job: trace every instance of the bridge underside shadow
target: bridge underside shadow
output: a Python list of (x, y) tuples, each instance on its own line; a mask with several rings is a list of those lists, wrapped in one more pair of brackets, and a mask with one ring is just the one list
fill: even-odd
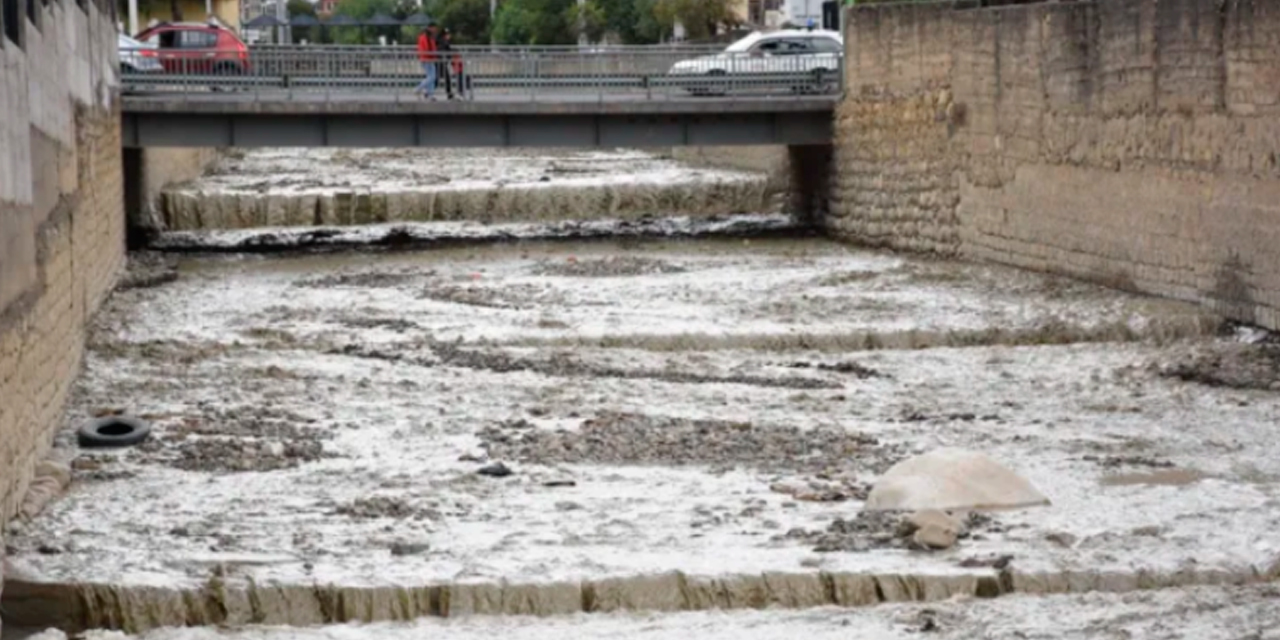
[(253, 147), (276, 146), (309, 147), (646, 147), (764, 145), (826, 145), (832, 141), (833, 100), (786, 101), (697, 101), (619, 104), (566, 104), (544, 103), (508, 104), (446, 103), (335, 105), (215, 101), (211, 99), (124, 99), (122, 140), (125, 147)]

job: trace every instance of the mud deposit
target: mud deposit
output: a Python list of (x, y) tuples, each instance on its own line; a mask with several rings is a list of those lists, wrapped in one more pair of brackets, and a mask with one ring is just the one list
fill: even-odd
[(244, 229), (267, 226), (307, 227), (413, 221), (469, 220), (483, 222), (574, 220), (601, 218), (628, 219), (649, 215), (707, 215), (777, 211), (781, 201), (763, 174), (689, 167), (660, 156), (634, 151), (582, 151), (470, 149), (262, 149), (233, 151), (201, 179), (164, 191), (161, 200), (163, 230)]
[[(1280, 554), (1280, 457), (1272, 430), (1280, 419), (1276, 393), (1260, 384), (1211, 385), (1161, 368), (1203, 350), (1265, 359), (1260, 347), (1215, 336), (1217, 321), (1189, 307), (1002, 269), (906, 259), (813, 240), (722, 239), (468, 246), (435, 251), (139, 260), (132, 284), (116, 293), (98, 320), (58, 450), (75, 464), (71, 491), (35, 521), (14, 523), (7, 532), (8, 560), (26, 579), (70, 586), (84, 621), (141, 627), (170, 620), (319, 622), (486, 610), (538, 613), (635, 608), (761, 607), (939, 598), (1013, 585), (1027, 591), (1131, 590), (1143, 585), (1244, 581), (1270, 575)], [(890, 464), (941, 445), (978, 449), (1010, 466), (1050, 497), (1051, 507), (974, 516), (955, 548), (937, 552), (912, 548), (896, 514), (862, 513), (867, 490)], [(114, 452), (78, 452), (71, 429), (104, 410), (139, 414), (154, 423), (153, 438), (142, 446)]]

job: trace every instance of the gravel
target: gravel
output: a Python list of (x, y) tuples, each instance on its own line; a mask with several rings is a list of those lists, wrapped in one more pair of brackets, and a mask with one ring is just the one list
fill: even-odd
[(581, 463), (641, 465), (703, 465), (718, 469), (745, 467), (776, 473), (788, 472), (834, 474), (857, 472), (881, 473), (904, 455), (898, 447), (881, 444), (878, 439), (859, 433), (830, 428), (802, 429), (790, 426), (759, 425), (748, 422), (680, 418), (618, 412), (601, 414), (583, 421), (577, 430), (541, 430), (524, 420), (509, 421), (482, 429), (479, 435), (490, 456), (542, 464)]

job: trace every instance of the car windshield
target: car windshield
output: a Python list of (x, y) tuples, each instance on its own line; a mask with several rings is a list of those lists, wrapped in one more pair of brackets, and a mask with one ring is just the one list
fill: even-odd
[(738, 53), (748, 51), (750, 47), (764, 38), (764, 34), (755, 33), (731, 44), (725, 49), (725, 53)]

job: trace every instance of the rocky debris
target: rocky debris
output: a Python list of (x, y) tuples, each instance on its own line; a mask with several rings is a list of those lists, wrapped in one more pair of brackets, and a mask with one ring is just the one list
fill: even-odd
[(584, 361), (569, 352), (556, 352), (540, 357), (518, 356), (498, 350), (469, 349), (450, 343), (429, 340), (425, 345), (432, 351), (430, 356), (415, 355), (398, 351), (394, 352), (357, 344), (349, 344), (330, 350), (329, 353), (396, 362), (405, 361), (424, 366), (450, 366), (501, 373), (528, 371), (550, 376), (594, 378), (647, 379), (686, 384), (713, 384), (717, 383), (807, 390), (822, 389), (840, 389), (844, 386), (837, 382), (815, 378), (742, 374), (735, 373), (722, 375), (683, 371), (677, 368), (649, 369), (615, 366)]
[(1185, 352), (1172, 361), (1154, 363), (1152, 367), (1157, 374), (1166, 377), (1218, 387), (1280, 391), (1280, 344), (1265, 342), (1252, 344), (1224, 343), (1220, 342), (1207, 345)]
[(964, 568), (991, 568), (1002, 571), (1008, 568), (1013, 560), (1014, 556), (1010, 555), (993, 555), (995, 556), (975, 557), (966, 558), (959, 562), (957, 566)]
[(479, 437), (490, 456), (540, 464), (575, 463), (649, 465), (705, 465), (717, 469), (748, 467), (764, 471), (838, 474), (842, 472), (875, 472), (885, 468), (901, 455), (898, 447), (882, 444), (876, 438), (838, 428), (801, 429), (793, 426), (767, 426), (746, 422), (662, 417), (643, 414), (607, 412), (583, 421), (577, 430), (551, 430), (515, 428), (508, 424), (493, 425), (480, 430)]
[(981, 453), (959, 449), (943, 448), (899, 462), (879, 478), (867, 499), (866, 508), (876, 510), (914, 510), (927, 509), (960, 510), (1028, 507), (1048, 504), (1049, 500), (1025, 479)]
[(774, 492), (789, 495), (799, 501), (808, 502), (842, 502), (848, 500), (854, 500), (865, 501), (870, 489), (869, 485), (847, 476), (826, 480), (816, 478), (801, 482), (778, 482), (770, 485), (770, 490)]
[(316, 420), (288, 410), (260, 404), (228, 405), (201, 404), (199, 408), (200, 414), (175, 417), (165, 421), (159, 434), (136, 448), (141, 459), (191, 471), (236, 472), (258, 472), (294, 468), (301, 464), (335, 456), (324, 450), (323, 441), (330, 439), (333, 434), (319, 426)]
[(158, 453), (159, 461), (179, 469), (194, 471), (237, 472), (259, 472), (293, 468), (307, 462), (313, 462), (326, 457), (322, 443), (313, 439), (295, 442), (217, 438), (196, 438), (182, 441), (171, 447), (167, 446)]
[(500, 287), (491, 287), (473, 284), (460, 284), (456, 282), (441, 280), (431, 282), (417, 294), (417, 298), (485, 308), (504, 309), (516, 309), (562, 303), (560, 296), (545, 286), (534, 284), (523, 284), (505, 283)]
[(562, 261), (542, 261), (534, 265), (531, 271), (536, 275), (570, 277), (617, 277), (647, 275), (681, 273), (687, 271), (686, 267), (658, 259), (628, 256), (610, 256), (605, 258), (583, 259), (570, 258)]
[(407, 272), (392, 273), (361, 270), (354, 270), (299, 280), (294, 282), (292, 286), (302, 288), (357, 288), (361, 289), (380, 288), (398, 288), (416, 279), (433, 275), (435, 271), (429, 271), (417, 273)]
[(814, 363), (802, 361), (786, 363), (785, 367), (796, 369), (806, 369), (811, 368), (819, 370), (839, 373), (850, 374), (859, 379), (889, 377), (884, 374), (854, 361), (845, 361), (833, 363)]
[(1052, 532), (1045, 535), (1045, 540), (1063, 548), (1070, 548), (1074, 546), (1078, 540), (1078, 537), (1072, 534), (1064, 532)]
[(1112, 469), (1126, 467), (1138, 467), (1164, 469), (1172, 468), (1176, 465), (1170, 461), (1148, 456), (1137, 456), (1133, 455), (1123, 456), (1107, 456), (1085, 455), (1082, 460), (1095, 463), (1105, 468)]
[(373, 496), (375, 497), (357, 499), (349, 503), (341, 505), (335, 509), (335, 513), (358, 519), (391, 518), (407, 518), (421, 514), (413, 508), (403, 499), (385, 496)]
[(117, 291), (152, 288), (178, 280), (177, 260), (171, 257), (156, 253), (148, 252), (139, 252), (129, 254), (128, 265), (125, 273), (117, 285)]
[(404, 556), (424, 554), (430, 550), (429, 544), (425, 543), (415, 543), (397, 542), (392, 544), (390, 551), (391, 555), (396, 556)]
[(497, 462), (478, 469), (476, 473), (483, 476), (499, 478), (507, 477), (515, 474), (508, 466), (501, 462)]
[(864, 552), (880, 549), (938, 550), (954, 546), (957, 541), (1003, 531), (1003, 527), (987, 514), (972, 513), (963, 515), (924, 511), (908, 515), (901, 512), (864, 510), (851, 519), (836, 519), (824, 530), (814, 531), (796, 528), (772, 539), (776, 542), (798, 541), (812, 545), (815, 553), (846, 552)]

